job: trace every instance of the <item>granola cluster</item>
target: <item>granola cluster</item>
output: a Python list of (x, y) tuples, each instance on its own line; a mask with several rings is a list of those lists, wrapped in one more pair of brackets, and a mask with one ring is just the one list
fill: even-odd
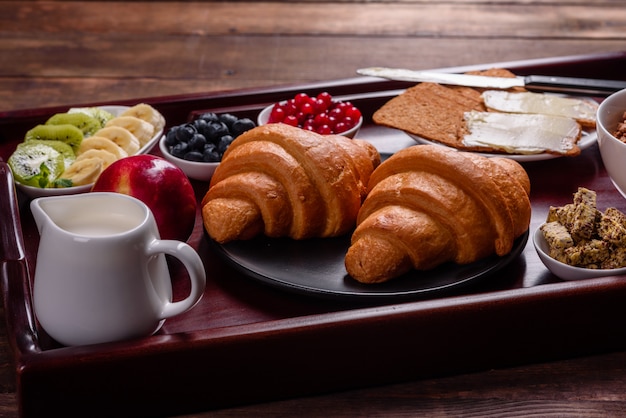
[(573, 203), (558, 207), (551, 207), (546, 222), (540, 228), (550, 248), (549, 255), (557, 260), (572, 266), (595, 269), (608, 269), (626, 267), (626, 216), (616, 208), (609, 208), (602, 212), (596, 208), (596, 192), (581, 187), (574, 195)]
[(626, 142), (626, 112), (625, 112), (622, 117), (622, 122), (619, 123), (616, 130), (613, 134), (615, 137), (623, 142)]

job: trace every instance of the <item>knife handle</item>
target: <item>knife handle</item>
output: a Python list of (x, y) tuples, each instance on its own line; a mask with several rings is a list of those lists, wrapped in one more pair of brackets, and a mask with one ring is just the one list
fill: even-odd
[(574, 94), (596, 95), (605, 96), (609, 95), (619, 90), (626, 88), (626, 81), (616, 80), (607, 80), (569, 77), (555, 76), (530, 75), (524, 77), (525, 87), (529, 90), (547, 91)]

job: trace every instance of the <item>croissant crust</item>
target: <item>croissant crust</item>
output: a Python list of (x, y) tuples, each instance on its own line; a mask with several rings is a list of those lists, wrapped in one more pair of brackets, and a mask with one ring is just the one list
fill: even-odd
[(238, 137), (228, 149), (213, 176), (208, 191), (201, 202), (204, 227), (214, 240), (223, 243), (234, 240), (247, 239), (263, 233), (270, 237), (289, 237), (295, 239), (337, 236), (347, 233), (355, 226), (357, 214), (365, 195), (370, 175), (380, 162), (380, 154), (370, 143), (334, 135), (324, 136), (312, 132), (282, 124), (269, 124), (252, 129)]
[(488, 158), (466, 152), (461, 152), (436, 145), (420, 145), (405, 149), (395, 154), (378, 167), (371, 176), (368, 187), (369, 192), (358, 215), (357, 223), (345, 261), (347, 271), (356, 280), (366, 283), (383, 282), (403, 274), (412, 269), (427, 270), (449, 261), (460, 264), (470, 263), (495, 253), (501, 256), (511, 251), (515, 239), (528, 229), (531, 212), (529, 197), (530, 183), (526, 172), (517, 162), (504, 158)]

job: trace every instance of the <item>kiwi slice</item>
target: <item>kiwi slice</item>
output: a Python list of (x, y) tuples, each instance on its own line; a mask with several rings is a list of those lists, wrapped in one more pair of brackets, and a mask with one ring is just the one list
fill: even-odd
[(36, 142), (25, 142), (20, 144), (9, 158), (8, 161), (9, 166), (16, 181), (23, 184), (31, 186), (44, 188), (53, 183), (56, 178), (65, 170), (65, 162), (63, 154), (59, 152), (51, 146), (44, 143)]
[(60, 141), (69, 145), (75, 153), (76, 153), (84, 137), (83, 132), (75, 126), (70, 124), (63, 124), (61, 125), (37, 125), (26, 133), (25, 137), (25, 141), (36, 140), (45, 140)]
[(70, 164), (75, 161), (76, 155), (74, 151), (71, 146), (64, 142), (56, 140), (30, 140), (30, 142), (34, 142), (47, 145), (51, 147), (61, 154), (62, 154), (65, 164), (65, 168), (69, 167)]
[(67, 112), (71, 114), (78, 113), (82, 113), (87, 115), (98, 120), (103, 128), (108, 121), (115, 117), (113, 114), (105, 110), (98, 107), (82, 107), (78, 108), (70, 108)]
[(57, 113), (51, 117), (46, 121), (46, 125), (72, 125), (78, 128), (82, 131), (84, 136), (90, 136), (102, 127), (102, 126), (99, 120), (84, 113)]

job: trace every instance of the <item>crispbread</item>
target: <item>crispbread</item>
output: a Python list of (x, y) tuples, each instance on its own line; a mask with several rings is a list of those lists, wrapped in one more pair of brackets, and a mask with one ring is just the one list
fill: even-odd
[[(374, 122), (381, 125), (399, 129), (412, 134), (457, 148), (463, 148), (461, 131), (465, 125), (463, 118), (465, 112), (470, 110), (485, 111), (479, 93), (471, 89), (456, 89), (433, 83), (420, 83), (392, 99), (375, 112), (373, 116)], [(469, 90), (477, 94), (474, 97)]]
[[(464, 117), (467, 112), (475, 111), (482, 112), (488, 111), (481, 96), (482, 92), (488, 89), (444, 86), (434, 83), (421, 83), (407, 89), (401, 94), (391, 99), (374, 113), (372, 119), (376, 124), (402, 130), (410, 134), (464, 151), (471, 151), (506, 154), (504, 150), (486, 145), (469, 145), (464, 142), (464, 137), (469, 134), (467, 123)], [(513, 73), (505, 69), (494, 68), (489, 70), (468, 72), (468, 74), (502, 77), (516, 77)], [(566, 155), (577, 155), (581, 152), (575, 142), (568, 152), (557, 151), (545, 151)], [(507, 91), (514, 92), (525, 92), (524, 88), (514, 88)], [(578, 142), (580, 135), (573, 141)]]

